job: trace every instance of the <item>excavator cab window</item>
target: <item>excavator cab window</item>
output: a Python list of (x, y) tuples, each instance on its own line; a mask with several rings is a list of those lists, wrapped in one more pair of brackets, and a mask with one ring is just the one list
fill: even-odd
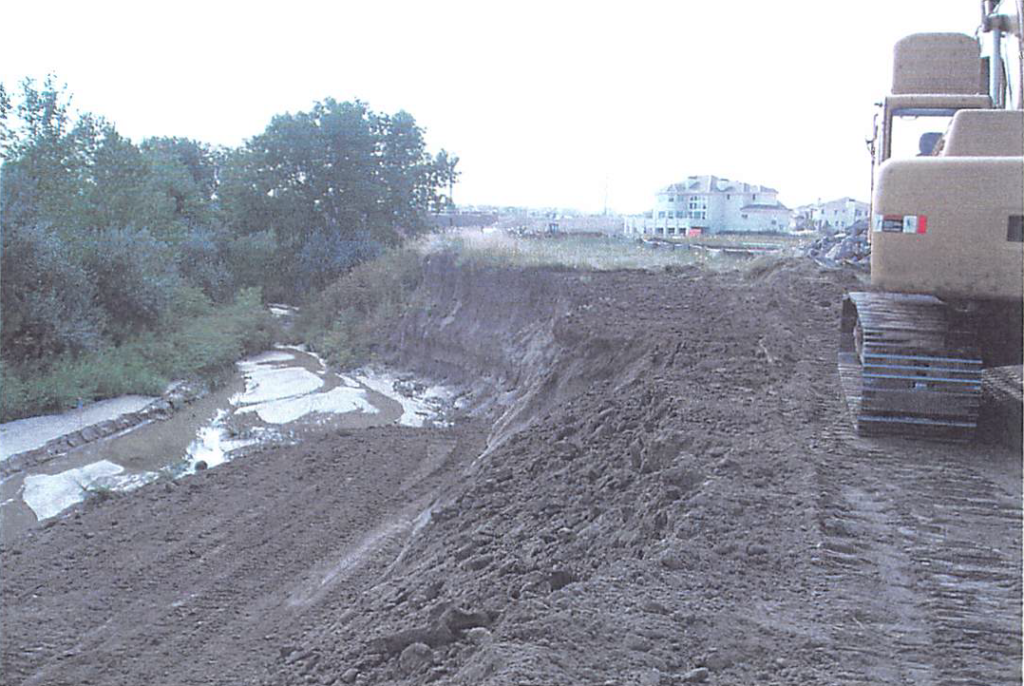
[(888, 159), (903, 159), (919, 156), (928, 156), (937, 154), (943, 134), (947, 129), (956, 110), (948, 109), (935, 109), (915, 108), (894, 110), (891, 115), (890, 140)]

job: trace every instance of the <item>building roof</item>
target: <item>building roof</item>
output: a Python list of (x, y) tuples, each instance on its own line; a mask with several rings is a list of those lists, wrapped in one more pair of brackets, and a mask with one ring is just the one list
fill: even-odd
[(751, 193), (777, 193), (776, 189), (765, 186), (736, 181), (711, 175), (704, 175), (700, 176), (689, 176), (683, 181), (668, 185), (657, 192), (662, 193), (707, 193), (722, 192)]
[(679, 192), (679, 194), (687, 194), (687, 192), (752, 192), (779, 192), (774, 188), (769, 188), (768, 186), (755, 183), (746, 183), (742, 181), (736, 181), (707, 174), (702, 176), (687, 176), (686, 180), (670, 184), (658, 190), (659, 194), (667, 194), (667, 192)]
[(830, 206), (840, 204), (845, 205), (852, 202), (861, 205), (868, 205), (868, 203), (849, 197), (843, 197), (841, 198), (824, 202), (819, 202), (813, 205), (815, 207), (819, 207)]

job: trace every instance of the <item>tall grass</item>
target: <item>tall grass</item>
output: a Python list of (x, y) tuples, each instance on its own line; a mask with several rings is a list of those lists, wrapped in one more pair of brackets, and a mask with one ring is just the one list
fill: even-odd
[(318, 297), (303, 308), (296, 323), (296, 330), (303, 341), (329, 361), (341, 367), (352, 367), (367, 360), (384, 322), (399, 315), (410, 302), (412, 295), (422, 278), (421, 256), (417, 251), (408, 248), (392, 250), (375, 259), (357, 266), (325, 289)]
[(427, 252), (450, 251), (466, 262), (522, 267), (555, 266), (589, 270), (641, 269), (656, 270), (665, 268), (691, 266), (713, 269), (728, 269), (736, 265), (735, 258), (711, 255), (702, 250), (692, 248), (686, 240), (659, 243), (657, 248), (621, 237), (565, 236), (523, 237), (499, 231), (464, 230), (459, 232), (433, 236), (423, 243), (422, 249)]

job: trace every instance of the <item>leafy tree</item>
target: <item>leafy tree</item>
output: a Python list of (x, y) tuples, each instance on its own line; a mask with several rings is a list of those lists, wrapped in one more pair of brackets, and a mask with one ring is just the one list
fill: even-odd
[(327, 98), (308, 111), (274, 117), (267, 129), (227, 159), (219, 192), (229, 226), (236, 235), (247, 235), (272, 226), (295, 295), (323, 285), (365, 257), (427, 228), (422, 216), (441, 202), (438, 190), (454, 179), (454, 161), (445, 156), (443, 165), (426, 153), (423, 132), (410, 114), (380, 115), (360, 102), (340, 102)]
[(433, 160), (431, 172), (432, 176), (432, 187), (437, 188), (448, 188), (448, 196), (440, 195), (435, 192), (430, 198), (431, 208), (438, 212), (447, 209), (454, 208), (453, 194), (454, 186), (461, 174), (456, 168), (459, 161), (459, 156), (451, 155), (443, 148)]
[(280, 279), (282, 270), (279, 266), (279, 248), (275, 234), (271, 228), (245, 235), (226, 238), (225, 259), (228, 270), (237, 288), (249, 288), (262, 286), (275, 297), (286, 295), (288, 290)]
[(215, 301), (225, 301), (230, 297), (232, 290), (232, 279), (226, 259), (227, 247), (228, 243), (225, 237), (209, 229), (200, 227), (190, 231), (177, 247), (177, 266), (179, 274), (190, 283), (199, 288), (210, 298)]
[(150, 138), (143, 142), (141, 149), (149, 162), (152, 190), (161, 193), (173, 201), (172, 216), (176, 222), (190, 228), (198, 226), (210, 226), (219, 222), (214, 207), (217, 190), (217, 175), (220, 155), (203, 143), (182, 138)]

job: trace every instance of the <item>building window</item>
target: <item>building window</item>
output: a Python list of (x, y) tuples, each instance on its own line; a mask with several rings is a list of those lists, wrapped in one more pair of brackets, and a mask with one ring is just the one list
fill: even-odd
[(668, 202), (671, 203), (675, 201), (675, 200), (674, 196), (670, 196), (672, 195), (668, 196)]
[(689, 218), (699, 220), (706, 220), (707, 216), (707, 196), (696, 195), (689, 198), (688, 209)]
[(744, 213), (745, 214), (741, 214), (742, 219), (746, 220), (747, 218), (748, 220), (748, 215)]
[(658, 216), (660, 218), (665, 218), (665, 212), (663, 211), (659, 211)]
[(753, 194), (752, 198), (754, 202), (755, 201), (757, 200), (757, 194)]

